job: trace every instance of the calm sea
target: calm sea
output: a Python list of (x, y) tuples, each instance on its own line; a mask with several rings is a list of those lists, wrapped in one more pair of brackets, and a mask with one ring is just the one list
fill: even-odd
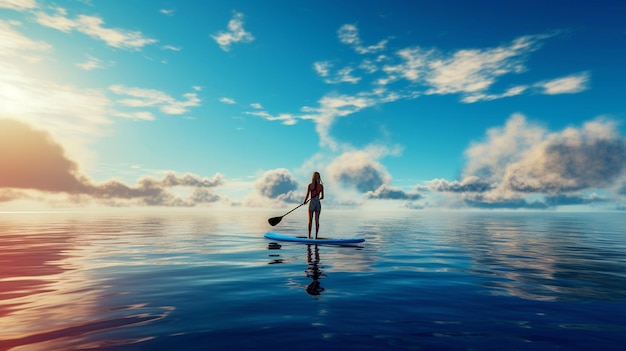
[(211, 212), (188, 213), (0, 213), (0, 350), (342, 350), (622, 350), (626, 340), (626, 218), (624, 213), (462, 213), (325, 211), (322, 215), (322, 232), (325, 236), (366, 238), (364, 243), (352, 246), (309, 245), (293, 243), (273, 244), (262, 236), (268, 229), (295, 235), (304, 234), (306, 210), (296, 211), (271, 228), (266, 219), (283, 213), (251, 211)]

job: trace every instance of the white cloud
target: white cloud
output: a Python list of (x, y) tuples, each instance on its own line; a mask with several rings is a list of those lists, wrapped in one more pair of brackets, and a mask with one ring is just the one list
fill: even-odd
[(517, 162), (523, 158), (525, 152), (535, 145), (542, 141), (547, 133), (545, 129), (537, 125), (529, 124), (524, 116), (520, 114), (514, 114), (506, 123), (504, 127), (491, 128), (487, 132), (487, 136), (485, 140), (481, 142), (472, 143), (465, 153), (468, 160), (463, 173), (464, 177), (476, 176), (486, 181), (501, 181), (504, 177), (504, 175), (507, 165)]
[(574, 74), (564, 77), (536, 84), (535, 86), (541, 89), (543, 94), (549, 95), (578, 93), (587, 90), (590, 77), (589, 72), (584, 72), (582, 73)]
[(586, 123), (581, 127), (569, 127), (561, 131), (550, 132), (541, 126), (529, 122), (521, 115), (515, 115), (509, 119), (504, 127), (489, 129), (485, 140), (471, 145), (466, 152), (468, 161), (463, 172), (464, 178), (462, 182), (439, 179), (431, 181), (429, 189), (434, 191), (452, 194), (456, 193), (461, 194), (459, 199), (474, 207), (503, 208), (546, 208), (561, 205), (586, 204), (594, 202), (604, 202), (608, 199), (595, 196), (589, 197), (588, 193), (600, 189), (617, 192), (621, 183), (626, 176), (626, 140), (620, 135), (615, 122), (601, 118)]
[(489, 94), (483, 93), (468, 95), (462, 98), (462, 102), (469, 103), (473, 103), (479, 101), (487, 101), (499, 99), (507, 97), (517, 96), (522, 94), (528, 90), (528, 86), (516, 86), (506, 90), (504, 93), (498, 94)]
[(14, 10), (21, 11), (32, 9), (37, 7), (36, 0), (0, 0), (0, 8), (6, 8)]
[(0, 56), (16, 57), (30, 61), (36, 61), (41, 59), (38, 53), (50, 51), (53, 47), (45, 42), (32, 40), (13, 28), (21, 26), (20, 22), (14, 21), (4, 21), (0, 20)]
[(368, 46), (364, 46), (359, 36), (358, 29), (355, 25), (348, 24), (341, 26), (338, 32), (338, 36), (341, 42), (354, 48), (357, 53), (362, 54), (369, 54), (374, 53), (385, 50), (388, 40), (383, 40), (376, 44)]
[(229, 51), (232, 44), (235, 43), (247, 43), (251, 42), (256, 38), (250, 33), (245, 31), (243, 27), (243, 14), (236, 12), (233, 17), (228, 24), (228, 31), (221, 31), (214, 35), (212, 37), (224, 51)]
[(366, 96), (332, 95), (322, 97), (319, 101), (319, 107), (315, 108), (307, 107), (303, 108), (303, 112), (308, 113), (299, 117), (303, 119), (311, 119), (315, 121), (316, 125), (316, 130), (320, 138), (320, 144), (336, 148), (338, 143), (330, 136), (330, 129), (336, 118), (347, 116), (368, 107), (372, 106), (376, 103), (374, 99)]
[(221, 97), (219, 101), (225, 104), (236, 104), (236, 101), (234, 99), (226, 97)]
[(259, 103), (253, 103), (249, 105), (251, 106), (251, 107), (255, 109), (263, 109), (263, 106)]
[(328, 61), (322, 61), (318, 62), (314, 62), (314, 68), (318, 75), (322, 77), (326, 77), (330, 74), (329, 69), (333, 66), (331, 65), (333, 64)]
[(171, 9), (162, 9), (159, 11), (162, 15), (163, 14), (167, 16), (173, 16), (175, 14), (175, 10)]
[(165, 45), (161, 48), (165, 50), (176, 51), (180, 51), (183, 49), (180, 47), (173, 46), (171, 45)]
[(101, 60), (90, 55), (87, 55), (87, 61), (82, 63), (77, 64), (75, 65), (82, 69), (88, 71), (90, 70), (106, 68), (111, 66), (115, 63), (111, 62), (107, 63), (103, 63), (102, 60)]
[[(111, 91), (119, 95), (125, 95), (130, 97), (116, 101), (123, 106), (138, 108), (147, 107), (157, 107), (161, 112), (172, 115), (178, 115), (185, 114), (192, 107), (200, 106), (201, 100), (198, 98), (196, 93), (189, 93), (183, 94), (184, 100), (177, 100), (166, 93), (158, 90), (133, 87), (128, 87), (121, 85), (115, 85), (108, 87)], [(124, 117), (124, 112), (118, 115)], [(148, 116), (146, 113), (144, 116)]]
[(67, 11), (62, 8), (57, 8), (55, 14), (49, 15), (43, 12), (37, 12), (35, 19), (40, 24), (67, 33), (77, 31), (87, 35), (95, 39), (104, 41), (108, 45), (116, 48), (129, 49), (139, 49), (146, 45), (154, 44), (157, 40), (144, 37), (142, 32), (107, 28), (103, 27), (104, 22), (101, 18), (93, 16), (81, 15), (73, 19), (67, 17)]
[(391, 176), (387, 170), (378, 160), (380, 158), (390, 154), (396, 154), (400, 151), (380, 146), (372, 146), (362, 150), (353, 150), (347, 151), (336, 158), (328, 165), (326, 172), (329, 178), (334, 182), (340, 182), (349, 187), (353, 187), (361, 193), (374, 192), (382, 186), (388, 186), (391, 181)]
[(156, 119), (152, 113), (145, 111), (137, 111), (135, 112), (117, 112), (113, 114), (117, 117), (119, 117), (129, 119), (138, 120), (151, 121)]
[[(386, 76), (377, 78), (377, 84), (384, 86), (405, 79), (415, 86), (424, 88), (424, 94), (462, 94), (462, 102), (469, 103), (492, 100), (519, 95), (528, 91), (529, 86), (522, 84), (514, 86), (501, 93), (490, 93), (489, 90), (501, 76), (511, 74), (518, 74), (527, 70), (524, 64), (528, 55), (539, 48), (542, 41), (551, 35), (544, 35), (524, 36), (514, 40), (508, 44), (493, 48), (479, 49), (464, 49), (447, 54), (435, 49), (426, 49), (418, 47), (404, 48), (396, 52), (396, 57), (401, 62), (393, 64), (389, 58), (383, 59), (387, 63), (381, 67)], [(572, 78), (582, 78), (576, 75), (565, 81), (557, 82), (562, 91), (568, 89), (572, 92), (581, 91), (571, 88), (576, 83), (584, 83)], [(374, 70), (373, 62), (369, 61), (364, 67), (369, 67), (370, 72)], [(555, 87), (552, 91), (559, 89)]]
[(297, 121), (295, 115), (285, 113), (276, 115), (272, 115), (266, 111), (253, 111), (251, 112), (245, 112), (245, 114), (258, 117), (265, 119), (269, 121), (279, 121), (285, 125), (294, 125)]

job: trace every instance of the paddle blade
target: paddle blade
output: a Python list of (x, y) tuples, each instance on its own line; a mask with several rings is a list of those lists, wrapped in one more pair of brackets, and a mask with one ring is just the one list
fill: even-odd
[(275, 217), (268, 219), (268, 222), (271, 226), (275, 226), (277, 224), (282, 220), (282, 216), (278, 217)]

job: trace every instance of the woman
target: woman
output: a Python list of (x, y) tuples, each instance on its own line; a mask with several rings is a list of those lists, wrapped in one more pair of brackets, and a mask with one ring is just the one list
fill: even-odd
[(309, 204), (308, 231), (308, 238), (312, 237), (311, 236), (312, 222), (313, 215), (315, 214), (316, 229), (315, 235), (315, 239), (317, 239), (319, 230), (319, 219), (321, 211), (321, 204), (320, 200), (324, 199), (324, 190), (323, 185), (321, 179), (320, 173), (316, 171), (313, 173), (311, 183), (308, 185), (306, 194), (304, 199), (303, 204), (307, 202), (310, 193), (311, 199)]

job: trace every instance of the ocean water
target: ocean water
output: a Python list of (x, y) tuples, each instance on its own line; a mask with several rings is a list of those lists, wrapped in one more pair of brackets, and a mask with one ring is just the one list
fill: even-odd
[(273, 243), (262, 236), (268, 229), (295, 235), (305, 234), (306, 211), (295, 211), (274, 228), (266, 220), (282, 213), (274, 211), (248, 211), (206, 212), (102, 213), (0, 213), (0, 350), (437, 350), (622, 350), (626, 340), (626, 218), (623, 213), (405, 212), (325, 211), (322, 215), (322, 235), (336, 237), (363, 237), (365, 243), (349, 246), (311, 245), (295, 243)]

